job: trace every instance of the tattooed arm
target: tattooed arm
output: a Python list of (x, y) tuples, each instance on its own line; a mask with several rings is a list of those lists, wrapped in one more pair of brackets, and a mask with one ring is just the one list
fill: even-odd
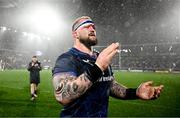
[(122, 85), (119, 84), (114, 80), (111, 85), (110, 95), (113, 97), (124, 99), (136, 99), (138, 98), (146, 100), (155, 99), (159, 97), (162, 90), (164, 86), (163, 85), (157, 86), (152, 86), (153, 81), (148, 81), (140, 84), (138, 88), (127, 88)]
[(124, 99), (126, 98), (126, 94), (127, 88), (124, 86), (118, 83), (117, 81), (113, 80), (111, 84), (110, 90), (110, 94), (112, 97)]
[[(99, 55), (96, 60), (95, 64), (89, 64), (92, 66), (85, 69), (84, 73), (77, 77), (74, 76), (67, 73), (60, 73), (53, 78), (53, 85), (55, 90), (55, 94), (56, 98), (61, 104), (66, 105), (78, 98), (86, 92), (92, 85), (95, 82), (101, 77), (102, 77), (103, 72), (110, 64), (113, 57), (116, 53), (118, 48), (119, 48), (119, 43), (112, 43), (112, 44), (103, 50)], [(74, 59), (70, 57), (72, 56), (66, 55), (64, 54), (59, 57), (56, 63), (55, 67), (53, 71), (53, 74), (59, 72), (76, 72), (76, 69), (78, 68), (75, 68), (76, 64), (76, 60), (72, 60)], [(68, 67), (68, 69), (64, 69), (63, 67)], [(57, 71), (55, 70), (59, 69), (62, 71)]]
[(62, 105), (66, 105), (82, 95), (87, 91), (87, 89), (91, 87), (92, 85), (92, 83), (88, 78), (86, 74), (82, 74), (78, 77), (76, 77), (70, 74), (66, 73), (61, 73), (57, 75), (53, 78), (52, 82), (53, 81), (54, 90), (55, 94), (56, 100), (62, 104)]

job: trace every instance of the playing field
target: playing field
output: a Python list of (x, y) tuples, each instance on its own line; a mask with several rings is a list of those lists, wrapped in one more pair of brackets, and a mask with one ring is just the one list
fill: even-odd
[[(53, 91), (51, 81), (51, 71), (43, 70), (41, 73), (41, 77), (40, 92), (38, 97), (35, 102), (30, 101), (29, 78), (29, 73), (25, 70), (12, 70), (10, 71), (0, 71), (0, 117), (25, 117), (29, 116), (34, 117), (32, 116), (43, 117), (58, 117), (61, 107), (55, 100), (53, 95)], [(142, 100), (118, 100), (110, 97), (109, 108), (109, 117), (122, 117), (127, 116), (131, 117), (150, 116), (148, 117), (157, 116), (164, 116), (168, 117), (173, 116), (175, 117), (180, 116), (180, 74), (170, 74), (148, 73), (139, 73), (119, 72), (115, 72), (116, 80), (128, 87), (136, 87), (142, 82), (150, 80), (154, 81), (155, 85), (164, 84), (165, 88), (159, 99), (146, 101)]]

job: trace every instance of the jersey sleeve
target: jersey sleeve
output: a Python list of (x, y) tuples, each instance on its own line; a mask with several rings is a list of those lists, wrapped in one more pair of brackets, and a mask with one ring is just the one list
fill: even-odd
[(55, 65), (52, 71), (53, 76), (57, 75), (55, 74), (64, 73), (69, 73), (75, 75), (73, 76), (77, 76), (76, 62), (75, 61), (73, 57), (73, 56), (65, 54), (64, 54), (60, 56), (59, 56), (57, 60), (56, 61)]

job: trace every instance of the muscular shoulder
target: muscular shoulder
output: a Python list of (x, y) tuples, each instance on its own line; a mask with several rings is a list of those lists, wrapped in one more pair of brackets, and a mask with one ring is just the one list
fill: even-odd
[(71, 53), (67, 52), (62, 54), (57, 58), (56, 62), (66, 59), (66, 60), (70, 60), (70, 62), (73, 58), (73, 55)]
[(68, 52), (64, 53), (57, 58), (55, 65), (55, 67), (60, 67), (64, 65), (65, 66), (73, 64), (75, 60), (72, 54)]
[(55, 65), (53, 69), (53, 75), (57, 73), (66, 72), (72, 72), (76, 73), (76, 64), (75, 59), (71, 53), (67, 52), (65, 53), (64, 53), (57, 58)]

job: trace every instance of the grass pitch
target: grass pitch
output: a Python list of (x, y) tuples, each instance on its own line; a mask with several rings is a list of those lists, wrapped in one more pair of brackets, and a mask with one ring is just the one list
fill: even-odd
[[(57, 103), (55, 99), (53, 94), (53, 90), (51, 80), (51, 71), (43, 70), (41, 73), (41, 82), (39, 87), (40, 89), (39, 96), (34, 102), (30, 101), (29, 73), (25, 70), (11, 70), (7, 71), (0, 71), (0, 117), (59, 117), (60, 110), (62, 106)], [(180, 74), (171, 74), (149, 73), (139, 73), (119, 72), (115, 72), (115, 76), (117, 81), (128, 87), (135, 88), (142, 82), (153, 80), (155, 85), (163, 84), (165, 87), (162, 93), (160, 98), (156, 100), (150, 100), (146, 101), (137, 99), (138, 100), (118, 100), (110, 97), (109, 104), (109, 117), (154, 117), (152, 116), (161, 117), (175, 117), (180, 116)]]

